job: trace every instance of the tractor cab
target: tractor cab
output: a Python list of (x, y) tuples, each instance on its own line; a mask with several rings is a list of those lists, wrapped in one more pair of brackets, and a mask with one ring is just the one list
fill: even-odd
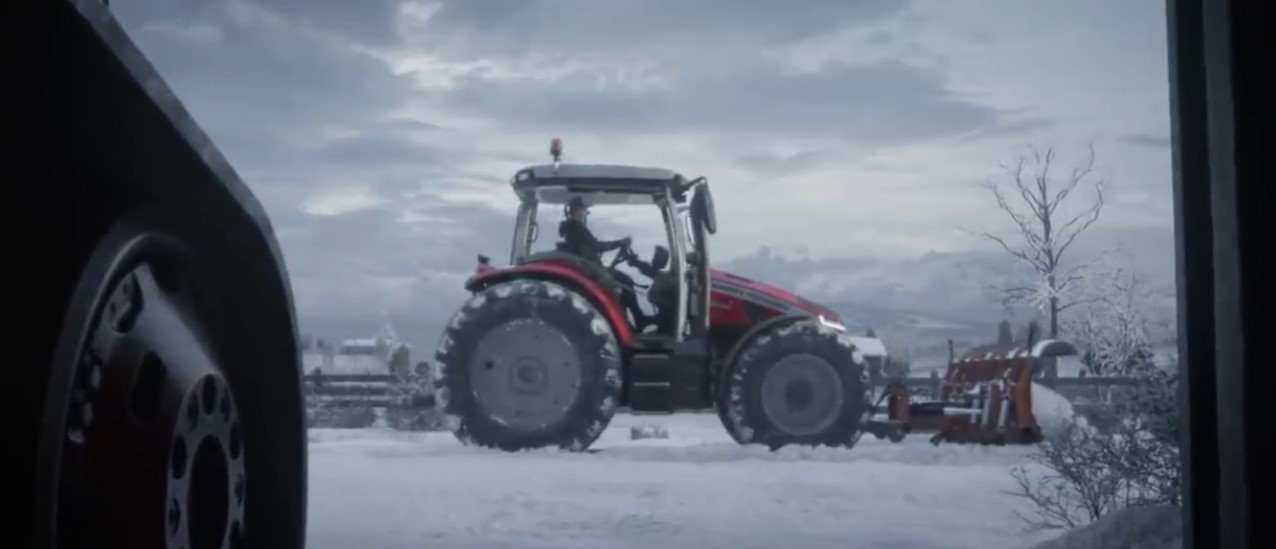
[[(466, 284), (468, 290), (477, 291), (494, 282), (522, 276), (547, 276), (566, 281), (605, 313), (624, 349), (690, 352), (697, 356), (706, 354), (711, 323), (710, 276), (708, 237), (716, 232), (716, 212), (706, 177), (690, 179), (669, 169), (614, 165), (570, 164), (561, 163), (562, 141), (555, 139), (551, 145), (552, 164), (530, 166), (515, 172), (509, 183), (519, 201), (507, 267), (493, 267), (489, 257), (480, 255), (475, 274)], [(573, 201), (590, 206), (656, 208), (664, 237), (648, 256), (626, 244), (595, 258), (572, 252), (556, 229)], [(655, 310), (654, 324), (643, 327), (633, 317), (644, 312), (627, 310), (620, 302), (625, 291), (637, 293), (644, 289), (649, 307)], [(643, 273), (650, 283), (639, 283), (615, 269), (622, 264), (634, 265), (635, 261), (650, 266)]]
[[(655, 331), (635, 334), (650, 345), (670, 345), (677, 342), (704, 338), (709, 328), (709, 299), (708, 235), (716, 233), (716, 219), (708, 183), (704, 177), (689, 180), (671, 170), (611, 165), (557, 165), (532, 166), (519, 171), (510, 181), (519, 201), (509, 262), (512, 267), (542, 263), (570, 265), (617, 294), (627, 285), (610, 274), (613, 269), (633, 259), (644, 260), (658, 272), (649, 285), (639, 284), (629, 290), (648, 289), (647, 299), (664, 322), (659, 322)], [(551, 237), (541, 231), (542, 212), (549, 209), (553, 225), (559, 223), (559, 214), (576, 197), (589, 206), (608, 205), (631, 205), (635, 207), (654, 207), (659, 211), (665, 237), (647, 259), (627, 245), (613, 251), (609, 261), (601, 262), (569, 252), (561, 239), (550, 250), (532, 251), (539, 239)]]

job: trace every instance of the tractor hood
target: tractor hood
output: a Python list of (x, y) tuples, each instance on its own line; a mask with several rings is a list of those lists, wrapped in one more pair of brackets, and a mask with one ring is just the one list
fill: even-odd
[(823, 318), (828, 325), (841, 326), (842, 320), (839, 314), (825, 306), (808, 300), (780, 287), (716, 269), (710, 269), (710, 276), (712, 293), (744, 300), (777, 312), (779, 314), (810, 314)]

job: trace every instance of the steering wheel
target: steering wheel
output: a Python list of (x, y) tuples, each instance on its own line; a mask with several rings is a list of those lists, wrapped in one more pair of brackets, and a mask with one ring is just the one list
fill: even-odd
[(626, 245), (619, 248), (616, 252), (609, 266), (609, 268), (613, 269), (622, 262), (627, 260), (635, 255), (630, 245)]

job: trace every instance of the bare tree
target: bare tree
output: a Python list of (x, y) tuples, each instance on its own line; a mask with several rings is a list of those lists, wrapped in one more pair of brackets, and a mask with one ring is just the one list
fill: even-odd
[[(1031, 147), (1029, 155), (1020, 155), (1013, 164), (1000, 164), (1010, 180), (1009, 185), (990, 182), (984, 186), (993, 194), (999, 208), (1013, 221), (1017, 230), (1013, 237), (1008, 238), (985, 232), (981, 236), (996, 243), (1012, 256), (1031, 267), (1038, 279), (1035, 283), (995, 288), (1007, 309), (1022, 301), (1033, 301), (1048, 314), (1050, 325), (1049, 337), (1058, 337), (1059, 327), (1058, 314), (1082, 301), (1069, 298), (1070, 287), (1082, 279), (1086, 263), (1075, 263), (1065, 267), (1064, 258), (1078, 236), (1099, 219), (1104, 203), (1105, 180), (1094, 175), (1094, 149), (1091, 145), (1085, 162), (1072, 169), (1065, 178), (1053, 173), (1055, 156), (1053, 146), (1043, 151)], [(1083, 183), (1093, 186), (1095, 193), (1093, 201), (1079, 211), (1070, 214), (1060, 209)]]

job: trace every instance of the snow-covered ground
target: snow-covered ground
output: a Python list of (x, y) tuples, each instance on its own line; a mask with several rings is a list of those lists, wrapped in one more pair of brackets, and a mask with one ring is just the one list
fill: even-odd
[[(787, 448), (775, 453), (732, 443), (713, 415), (618, 416), (595, 447), (604, 451), (591, 455), (548, 451), (508, 454), (460, 446), (448, 433), (414, 433), (385, 430), (311, 430), (310, 439), (309, 547), (314, 549), (579, 548), (745, 549), (794, 547), (809, 548), (993, 549), (1027, 547), (1053, 534), (1027, 534), (1013, 511), (1024, 502), (1001, 492), (1014, 487), (1009, 468), (1026, 462), (1027, 447), (929, 446), (926, 435), (916, 435), (897, 445), (866, 438), (853, 450)], [(630, 425), (665, 425), (669, 438), (630, 441)]]

